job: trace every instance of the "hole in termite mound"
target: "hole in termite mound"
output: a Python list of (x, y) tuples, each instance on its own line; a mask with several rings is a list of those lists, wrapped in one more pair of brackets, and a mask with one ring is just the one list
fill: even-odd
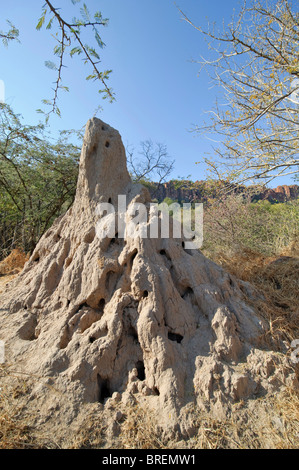
[(135, 249), (131, 256), (130, 260), (130, 264), (132, 265), (136, 257), (138, 252), (137, 249)]
[(193, 296), (194, 294), (194, 292), (192, 288), (191, 287), (187, 287), (184, 291), (182, 295), (180, 296), (184, 299), (185, 299), (189, 296)]
[(110, 240), (109, 247), (107, 248), (113, 247), (115, 245), (119, 245), (120, 243), (120, 241), (118, 237), (118, 233), (116, 233), (114, 237)]
[(97, 377), (98, 391), (98, 401), (103, 404), (104, 404), (105, 400), (113, 395), (112, 394), (112, 393), (109, 381), (110, 380), (102, 378), (98, 373)]
[(167, 250), (163, 249), (159, 251), (161, 252), (159, 253), (163, 256), (164, 256), (170, 261), (171, 261), (171, 257), (169, 255), (166, 251)]
[(57, 232), (54, 236), (54, 243), (59, 243), (57, 242), (61, 239), (61, 235), (58, 233)]
[(133, 266), (134, 261), (138, 253), (138, 250), (136, 249), (135, 248), (131, 255), (129, 261), (129, 271), (131, 271)]
[(105, 285), (106, 291), (112, 295), (115, 289), (116, 285), (118, 281), (118, 273), (115, 272), (111, 270), (112, 271), (108, 271), (106, 277), (105, 281)]
[(41, 260), (40, 259), (39, 253), (35, 253), (33, 256), (32, 261), (37, 263)]
[(190, 287), (183, 287), (181, 291), (181, 296), (183, 300), (187, 303), (192, 306), (193, 310), (194, 308), (196, 312), (199, 313), (199, 305), (195, 294), (192, 288)]
[(172, 262), (171, 258), (165, 249), (161, 249), (159, 252), (160, 256), (161, 255), (166, 266), (169, 270), (172, 268)]
[(137, 377), (140, 381), (144, 381), (145, 379), (145, 369), (143, 361), (138, 361), (136, 365), (137, 373)]
[(95, 237), (96, 231), (95, 233), (95, 229), (93, 226), (85, 235), (83, 241), (86, 243), (91, 244), (93, 241)]
[(179, 345), (182, 342), (183, 338), (183, 336), (182, 335), (170, 332), (168, 332), (168, 339), (172, 341), (177, 342)]
[(132, 337), (134, 340), (134, 341), (138, 342), (138, 335), (136, 330), (131, 324), (128, 330), (128, 336)]
[(108, 329), (106, 328), (104, 328), (100, 330), (95, 332), (95, 333), (90, 335), (88, 340), (89, 340), (90, 345), (99, 339), (104, 337), (107, 336), (108, 332)]
[(99, 302), (98, 306), (99, 312), (99, 313), (103, 313), (105, 307), (105, 303), (106, 303), (104, 298), (102, 298)]
[(89, 305), (87, 303), (83, 303), (79, 305), (75, 311), (73, 315), (77, 314), (80, 310), (87, 309), (89, 308)]

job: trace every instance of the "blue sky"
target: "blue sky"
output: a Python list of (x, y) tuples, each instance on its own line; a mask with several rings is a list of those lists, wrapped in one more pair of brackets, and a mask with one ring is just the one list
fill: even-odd
[[(120, 131), (125, 146), (131, 146), (138, 155), (140, 142), (148, 139), (165, 144), (169, 154), (176, 162), (171, 178), (191, 176), (193, 180), (206, 179), (206, 169), (204, 164), (199, 165), (195, 163), (213, 152), (212, 143), (208, 139), (191, 132), (193, 126), (202, 123), (208, 110), (212, 109), (218, 90), (211, 87), (210, 80), (205, 71), (198, 75), (200, 65), (193, 61), (209, 54), (208, 47), (199, 32), (183, 21), (177, 7), (181, 8), (194, 23), (204, 25), (209, 20), (219, 23), (229, 21), (234, 8), (238, 8), (240, 2), (236, 0), (176, 0), (176, 4), (171, 0), (85, 0), (91, 13), (100, 10), (105, 18), (109, 18), (109, 26), (99, 29), (106, 46), (101, 52), (102, 69), (113, 69), (109, 82), (116, 95), (116, 101), (112, 104), (102, 100), (97, 91), (100, 87), (84, 79), (92, 71), (77, 57), (68, 61), (63, 73), (63, 85), (69, 86), (70, 93), (61, 92), (59, 96), (59, 106), (63, 115), (60, 119), (53, 115), (48, 123), (54, 132), (58, 129), (82, 128), (99, 104), (103, 108), (97, 116)], [(0, 47), (0, 78), (5, 82), (5, 99), (15, 111), (22, 114), (26, 123), (35, 124), (41, 118), (35, 111), (42, 106), (40, 100), (52, 98), (51, 88), (56, 77), (54, 72), (45, 67), (44, 62), (53, 59), (52, 52), (55, 42), (44, 27), (40, 32), (35, 29), (44, 0), (15, 0), (2, 2), (1, 11), (0, 29), (6, 30), (5, 19), (10, 19), (20, 31), (21, 44), (11, 43), (7, 49)], [(66, 20), (79, 15), (79, 9), (83, 1), (74, 6), (70, 0), (52, 0), (53, 6), (61, 8), (61, 14)], [(276, 179), (271, 186), (294, 183), (289, 177)], [(91, 43), (93, 38), (87, 34), (86, 42)]]

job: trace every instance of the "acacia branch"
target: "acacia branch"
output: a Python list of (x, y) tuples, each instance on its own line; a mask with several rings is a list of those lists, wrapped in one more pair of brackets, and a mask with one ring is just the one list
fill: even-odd
[(82, 42), (79, 35), (77, 28), (81, 26), (87, 27), (88, 25), (93, 27), (106, 24), (104, 22), (100, 21), (81, 23), (77, 24), (69, 23), (63, 19), (56, 9), (49, 0), (46, 0), (46, 4), (47, 4), (51, 12), (53, 13), (57, 20), (61, 29), (62, 34), (61, 45), (60, 63), (58, 71), (58, 78), (56, 84), (55, 94), (53, 108), (55, 108), (55, 103), (57, 99), (58, 84), (61, 78), (61, 71), (63, 66), (63, 62), (64, 42), (66, 39), (70, 41), (66, 34), (67, 29), (74, 37), (77, 42), (80, 46), (82, 50), (85, 55), (86, 61), (90, 63), (97, 78), (100, 80), (104, 87), (105, 91), (112, 101), (114, 97), (111, 91), (101, 73), (97, 67), (97, 63), (92, 58), (86, 47)]

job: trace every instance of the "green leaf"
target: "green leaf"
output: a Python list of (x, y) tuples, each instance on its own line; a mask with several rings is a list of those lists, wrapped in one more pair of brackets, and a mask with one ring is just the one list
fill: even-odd
[(97, 78), (97, 74), (91, 74), (90, 76), (89, 74), (86, 78), (86, 80), (90, 80), (95, 79)]
[(70, 29), (71, 33), (74, 34), (80, 34), (80, 33), (79, 29), (71, 28)]
[(70, 52), (70, 54), (71, 58), (74, 54), (76, 54), (80, 55), (82, 53), (82, 49), (81, 48), (77, 46), (78, 47), (74, 47)]
[(37, 30), (40, 30), (43, 25), (44, 24), (47, 11), (47, 9), (46, 9), (44, 10), (43, 10), (41, 18), (40, 18), (36, 27)]
[(105, 71), (101, 74), (103, 79), (108, 79), (110, 74), (112, 73), (112, 70), (107, 70)]
[(96, 13), (95, 11), (94, 18), (95, 20), (102, 23), (103, 26), (107, 26), (109, 21), (107, 18), (105, 18), (103, 19), (101, 12), (97, 11)]
[(83, 18), (86, 22), (90, 22), (90, 16), (89, 11), (85, 3), (83, 4), (83, 8), (80, 9), (81, 14)]
[(56, 55), (60, 56), (62, 51), (62, 46), (58, 45), (56, 47), (55, 45), (54, 51), (53, 49), (54, 55)]
[(47, 26), (46, 25), (46, 29), (49, 29), (47, 30), (51, 29), (53, 20), (54, 20), (55, 16), (53, 16), (50, 20)]
[(51, 61), (45, 61), (45, 66), (50, 69), (55, 70), (57, 70), (57, 67), (55, 63)]
[(100, 48), (103, 48), (105, 45), (98, 33), (96, 29), (95, 32), (95, 38)]
[(95, 58), (99, 60), (100, 58), (96, 51), (95, 50), (95, 49), (87, 45), (85, 45), (85, 47), (89, 54)]

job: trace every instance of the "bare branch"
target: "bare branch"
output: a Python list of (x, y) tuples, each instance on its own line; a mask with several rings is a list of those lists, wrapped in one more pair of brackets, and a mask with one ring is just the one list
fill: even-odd
[[(215, 58), (201, 61), (201, 65), (207, 69), (213, 81), (219, 88), (225, 103), (220, 106), (216, 103), (215, 107), (208, 112), (210, 119), (193, 129), (200, 132), (210, 139), (216, 134), (220, 143), (215, 153), (219, 158), (217, 162), (211, 159), (206, 161), (215, 175), (224, 179), (228, 178), (240, 182), (262, 178), (272, 180), (274, 175), (293, 174), (299, 167), (299, 80), (299, 51), (299, 12), (293, 8), (290, 0), (282, 0), (266, 3), (259, 0), (253, 0), (249, 5), (245, 2), (238, 16), (223, 31), (217, 32), (215, 27), (205, 29), (200, 26), (196, 26), (181, 12), (184, 20), (194, 27), (209, 40), (209, 47), (216, 54)], [(224, 135), (224, 140), (219, 138)]]
[[(83, 42), (80, 35), (80, 29), (83, 28), (91, 27), (94, 33), (97, 44), (100, 48), (104, 46), (97, 29), (98, 26), (106, 26), (108, 20), (103, 20), (101, 15), (98, 11), (94, 16), (94, 21), (88, 19), (78, 20), (73, 20), (73, 22), (67, 22), (61, 15), (58, 8), (54, 7), (51, 1), (45, 0), (46, 2), (43, 8), (42, 15), (38, 22), (37, 29), (39, 29), (44, 25), (47, 12), (53, 14), (47, 27), (49, 30), (52, 26), (53, 20), (56, 20), (62, 38), (58, 40), (58, 44), (54, 49), (54, 54), (59, 56), (59, 64), (57, 68), (51, 61), (50, 68), (57, 70), (57, 78), (55, 83), (53, 100), (43, 100), (44, 104), (51, 105), (51, 109), (47, 114), (42, 111), (47, 117), (54, 112), (60, 116), (60, 111), (57, 105), (58, 95), (60, 89), (64, 89), (68, 91), (68, 88), (61, 85), (62, 75), (62, 71), (65, 66), (64, 60), (67, 49), (70, 56), (83, 54), (83, 63), (91, 65), (92, 73), (85, 78), (88, 80), (92, 80), (101, 82), (104, 88), (99, 92), (104, 93), (104, 98), (109, 98), (111, 102), (115, 99), (112, 91), (107, 82), (111, 70), (100, 71), (98, 65), (100, 58), (96, 50)], [(89, 16), (88, 14), (84, 14), (84, 17)], [(87, 10), (85, 3), (83, 7)]]
[(141, 143), (141, 150), (139, 153), (140, 157), (134, 157), (134, 151), (127, 149), (127, 156), (129, 171), (131, 174), (134, 181), (139, 182), (146, 180), (147, 181), (155, 179), (159, 186), (169, 176), (173, 169), (174, 164), (174, 160), (171, 160), (168, 154), (166, 146), (160, 143), (154, 144), (150, 139)]

